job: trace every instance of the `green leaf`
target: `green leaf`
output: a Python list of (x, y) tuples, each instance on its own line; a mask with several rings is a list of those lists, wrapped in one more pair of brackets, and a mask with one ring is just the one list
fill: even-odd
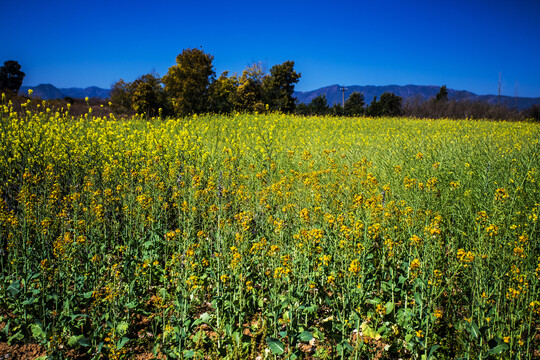
[(7, 320), (7, 322), (3, 329), (0, 332), (1, 333), (5, 334), (7, 336), (8, 333), (9, 335), (10, 329), (11, 320)]
[(290, 318), (289, 313), (287, 310), (283, 315), (283, 321), (284, 319), (286, 323)]
[(46, 334), (41, 327), (41, 326), (35, 324), (31, 324), (30, 326), (32, 333), (32, 334), (37, 341), (41, 342), (45, 342), (46, 340)]
[(210, 321), (210, 314), (209, 316), (208, 312), (203, 313), (200, 317), (199, 317), (202, 322), (207, 323)]
[(78, 340), (80, 336), (70, 336), (68, 340), (68, 346), (71, 347), (76, 347), (74, 346), (78, 345)]
[(195, 356), (195, 351), (193, 350), (186, 350), (188, 351), (184, 351), (184, 357), (187, 358), (191, 358)]
[(305, 341), (308, 342), (312, 340), (313, 338), (313, 334), (309, 331), (304, 331), (300, 333), (299, 337), (301, 341)]
[(90, 339), (87, 337), (81, 336), (77, 341), (79, 345), (87, 347), (91, 345)]
[(380, 304), (382, 300), (381, 299), (376, 297), (377, 298), (372, 299), (368, 299), (367, 302), (371, 304), (376, 305)]
[(24, 301), (23, 301), (22, 305), (31, 305), (37, 302), (38, 301), (35, 297), (31, 296), (30, 298)]
[(285, 350), (283, 343), (277, 339), (276, 339), (272, 337), (267, 337), (266, 341), (270, 349), (274, 354), (279, 355), (283, 354)]
[(127, 337), (122, 337), (117, 343), (117, 350), (118, 350), (124, 347), (124, 346), (130, 339)]
[(224, 327), (225, 333), (227, 336), (231, 336), (233, 331), (233, 329), (231, 324), (226, 324)]
[(344, 340), (339, 343), (337, 347), (339, 349), (338, 352), (338, 353), (343, 352), (344, 355), (345, 351), (345, 350), (352, 351), (354, 351), (354, 348), (345, 340)]
[(93, 291), (90, 291), (85, 293), (84, 292), (83, 297), (86, 299), (88, 299), (92, 297)]
[(420, 292), (419, 294), (417, 291), (414, 295), (414, 299), (417, 305), (422, 306), (423, 302), (421, 298)]
[(124, 335), (126, 333), (129, 326), (129, 325), (126, 321), (119, 323), (116, 328), (119, 334)]
[(20, 341), (24, 339), (24, 333), (23, 335), (22, 331), (19, 331), (13, 335), (12, 336), (8, 338), (8, 344), (11, 345), (11, 343), (13, 340)]
[(14, 297), (18, 295), (20, 291), (21, 287), (21, 285), (19, 281), (13, 281), (9, 286), (7, 290), (12, 297)]
[(153, 241), (151, 240), (149, 240), (143, 243), (143, 247), (146, 249), (148, 249), (153, 245)]
[(434, 345), (432, 346), (431, 346), (428, 356), (428, 360), (429, 360), (440, 346), (438, 345)]
[(480, 333), (479, 330), (478, 325), (474, 322), (476, 321), (472, 321), (470, 325), (471, 325), (471, 335), (472, 335), (476, 338), (478, 338)]
[(413, 335), (411, 334), (407, 334), (405, 337), (405, 342), (408, 342), (406, 343), (410, 342), (413, 337)]
[(394, 309), (394, 305), (395, 306), (393, 302), (389, 301), (390, 302), (387, 302), (385, 306), (386, 312), (386, 314), (390, 314)]
[(509, 345), (503, 342), (489, 350), (488, 353), (489, 354), (499, 354), (509, 349)]
[(132, 302), (127, 303), (125, 306), (130, 309), (132, 309), (136, 307), (137, 306), (137, 302), (136, 301), (132, 301)]

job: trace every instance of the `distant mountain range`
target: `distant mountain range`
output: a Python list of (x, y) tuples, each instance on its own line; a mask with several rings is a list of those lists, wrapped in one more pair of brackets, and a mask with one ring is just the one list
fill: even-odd
[[(440, 90), (440, 86), (405, 85), (405, 86), (394, 85), (382, 86), (360, 86), (355, 85), (351, 86), (346, 86), (345, 99), (351, 94), (356, 91), (364, 94), (366, 104), (370, 104), (376, 95), (378, 99), (385, 92), (391, 92), (405, 99), (413, 99), (426, 100), (435, 97)], [(299, 92), (293, 93), (298, 102), (308, 104), (316, 97), (324, 94), (330, 107), (336, 103), (342, 104), (342, 96), (341, 85), (336, 84), (311, 91)], [(448, 99), (475, 101), (485, 102), (491, 104), (497, 104), (498, 100), (498, 95), (480, 95), (464, 90), (458, 90), (448, 89)], [(500, 99), (501, 104), (511, 108), (515, 107), (517, 102), (517, 108), (521, 110), (529, 108), (535, 104), (540, 104), (540, 97), (533, 98), (527, 97), (519, 97), (501, 96)]]
[(62, 99), (67, 97), (83, 99), (86, 97), (91, 98), (106, 99), (110, 97), (110, 89), (104, 89), (92, 86), (93, 87), (81, 88), (57, 88), (53, 85), (49, 84), (41, 84), (37, 86), (22, 86), (19, 92), (22, 95), (28, 95), (28, 90), (30, 89), (34, 90), (32, 96), (40, 98), (44, 100), (57, 99)]
[[(385, 92), (391, 92), (405, 99), (411, 99), (426, 100), (435, 97), (440, 90), (439, 86), (408, 85), (402, 86), (397, 85), (379, 86), (363, 86), (353, 85), (347, 87), (345, 94), (345, 99), (355, 91), (364, 94), (366, 104), (370, 104), (374, 97), (380, 98), (381, 94)], [(110, 97), (110, 89), (105, 89), (96, 87), (78, 88), (57, 88), (53, 85), (49, 84), (41, 84), (37, 86), (23, 86), (20, 90), (20, 95), (28, 95), (28, 89), (33, 89), (33, 96), (46, 100), (51, 99), (61, 99), (66, 97), (79, 98), (83, 98), (87, 97), (92, 98), (106, 99)], [(342, 102), (342, 93), (339, 89), (343, 86), (336, 84), (311, 91), (295, 92), (294, 95), (300, 103), (309, 103), (316, 97), (323, 94), (326, 95), (327, 100), (330, 105)], [(498, 95), (478, 95), (469, 91), (448, 89), (448, 95), (449, 99), (475, 101), (485, 102), (491, 104), (497, 104), (498, 99)], [(529, 97), (519, 97), (501, 96), (500, 99), (501, 104), (511, 107), (516, 107), (521, 110), (529, 108), (533, 105), (540, 104), (540, 97), (533, 98)]]

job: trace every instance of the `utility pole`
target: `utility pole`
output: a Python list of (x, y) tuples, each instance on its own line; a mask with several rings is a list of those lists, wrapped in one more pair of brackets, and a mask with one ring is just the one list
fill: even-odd
[(346, 90), (347, 92), (348, 88), (346, 87), (340, 87), (340, 91), (342, 91), (342, 106), (344, 109), (344, 104), (345, 100), (344, 95)]

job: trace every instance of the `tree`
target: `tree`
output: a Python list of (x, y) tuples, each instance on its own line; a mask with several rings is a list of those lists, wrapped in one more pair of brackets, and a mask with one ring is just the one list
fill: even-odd
[(267, 102), (271, 110), (275, 110), (287, 113), (294, 112), (296, 99), (293, 96), (295, 84), (299, 81), (301, 74), (296, 72), (294, 69), (294, 61), (285, 61), (283, 64), (275, 65), (270, 69), (270, 75), (263, 78), (263, 85)]
[(402, 109), (402, 98), (390, 92), (386, 92), (381, 95), (379, 102), (376, 96), (370, 105), (367, 111), (368, 115), (376, 117), (379, 116), (400, 116)]
[(436, 96), (436, 101), (439, 102), (447, 102), (448, 100), (448, 91), (446, 87), (446, 85), (442, 85), (439, 92)]
[(0, 91), (5, 90), (10, 91), (17, 95), (22, 84), (25, 73), (21, 71), (21, 65), (17, 61), (9, 60), (3, 63), (5, 64), (0, 68)]
[(263, 81), (266, 75), (266, 74), (262, 65), (260, 62), (247, 67), (242, 73), (242, 75), (238, 80), (237, 94), (235, 100), (235, 108), (239, 111), (249, 111), (247, 112), (256, 111), (261, 112), (265, 111)]
[(364, 108), (365, 104), (364, 95), (356, 91), (349, 96), (345, 102), (344, 111), (345, 115), (350, 116), (361, 116), (364, 112)]
[(167, 99), (159, 75), (151, 73), (142, 76), (136, 79), (131, 85), (131, 102), (133, 110), (138, 113), (143, 113), (149, 116), (155, 116), (160, 113), (159, 109), (161, 109), (161, 113), (167, 109)]
[(305, 116), (310, 115), (310, 109), (308, 105), (304, 103), (300, 103), (296, 104), (296, 109), (295, 107), (296, 114)]
[(112, 111), (118, 114), (126, 114), (132, 110), (132, 91), (131, 87), (132, 83), (126, 82), (122, 79), (111, 85), (111, 92), (110, 96), (111, 106)]
[(381, 116), (382, 111), (381, 109), (381, 105), (377, 100), (377, 96), (374, 96), (374, 98), (368, 107), (367, 106), (366, 112), (368, 116), (372, 116), (374, 117)]
[(219, 78), (212, 82), (209, 88), (209, 110), (214, 113), (219, 114), (227, 114), (233, 112), (236, 101), (238, 82), (238, 77), (235, 75), (228, 77), (228, 71), (224, 71)]
[(132, 112), (154, 116), (160, 114), (160, 108), (162, 114), (168, 114), (170, 106), (167, 97), (163, 88), (161, 80), (158, 74), (150, 73), (141, 76), (131, 83), (121, 79), (111, 86), (111, 93), (110, 97), (112, 110), (116, 113), (125, 114)]
[(323, 95), (319, 95), (312, 100), (308, 106), (311, 114), (322, 115), (324, 115), (328, 114), (330, 110), (325, 94), (321, 94)]
[(401, 115), (402, 98), (390, 92), (384, 92), (381, 96), (379, 101), (381, 105), (382, 113), (383, 116), (397, 116)]
[(215, 75), (212, 63), (214, 56), (205, 53), (199, 49), (186, 49), (176, 57), (176, 65), (170, 67), (168, 72), (163, 78), (166, 93), (170, 96), (175, 113), (182, 116), (208, 111), (208, 98), (209, 86), (213, 80)]
[(344, 116), (345, 114), (343, 106), (339, 103), (337, 102), (333, 104), (333, 105), (330, 109), (330, 113), (335, 116)]

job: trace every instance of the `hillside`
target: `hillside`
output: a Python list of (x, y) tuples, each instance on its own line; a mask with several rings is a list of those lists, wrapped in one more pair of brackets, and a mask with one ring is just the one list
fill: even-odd
[[(366, 104), (370, 104), (376, 95), (378, 99), (384, 92), (391, 92), (401, 97), (405, 100), (412, 99), (426, 100), (435, 97), (440, 90), (439, 86), (408, 85), (402, 86), (398, 85), (378, 86), (369, 85), (365, 86), (352, 85), (347, 87), (348, 89), (345, 93), (345, 99), (355, 91), (364, 94)], [(309, 103), (316, 97), (323, 94), (326, 95), (327, 100), (330, 105), (342, 102), (342, 93), (339, 89), (343, 86), (336, 84), (311, 91), (301, 92), (295, 92), (294, 95), (299, 103)], [(497, 104), (498, 99), (497, 95), (478, 95), (469, 91), (461, 90), (448, 89), (448, 96), (450, 100), (464, 100), (485, 102), (491, 104)], [(533, 105), (540, 103), (540, 98), (517, 97), (517, 108), (521, 110), (529, 108)], [(501, 96), (501, 104), (511, 107), (516, 107), (516, 98), (508, 96)]]
[(110, 95), (110, 89), (104, 89), (93, 86), (85, 88), (58, 88), (51, 84), (41, 84), (37, 86), (22, 86), (19, 92), (22, 95), (27, 95), (29, 89), (33, 89), (33, 96), (46, 100), (55, 99), (61, 99), (66, 97), (79, 98), (86, 98), (84, 97), (92, 98), (107, 99)]
[[(440, 86), (410, 85), (402, 86), (398, 85), (376, 86), (370, 85), (365, 86), (353, 85), (347, 87), (348, 89), (345, 94), (345, 99), (355, 91), (359, 92), (364, 94), (366, 104), (370, 104), (376, 95), (378, 99), (385, 92), (391, 92), (401, 97), (405, 100), (410, 99), (426, 100), (435, 97), (440, 90)], [(28, 94), (28, 88), (33, 90), (33, 96), (38, 97), (45, 100), (69, 97), (76, 98), (93, 98), (106, 99), (110, 97), (110, 89), (105, 89), (93, 86), (85, 88), (58, 88), (50, 84), (41, 84), (37, 86), (23, 86), (20, 90), (19, 94), (24, 95)], [(310, 91), (299, 92), (295, 92), (294, 95), (299, 103), (309, 103), (316, 97), (323, 94), (326, 95), (327, 100), (330, 105), (342, 102), (342, 92), (339, 90), (342, 85), (337, 84)], [(479, 95), (469, 91), (461, 90), (448, 89), (448, 96), (450, 100), (462, 100), (486, 102), (493, 105), (497, 103), (498, 99), (497, 95)], [(529, 108), (533, 105), (540, 104), (540, 98), (520, 97), (501, 96), (500, 100), (502, 104), (508, 107), (515, 107), (517, 102), (517, 108), (521, 110)]]

